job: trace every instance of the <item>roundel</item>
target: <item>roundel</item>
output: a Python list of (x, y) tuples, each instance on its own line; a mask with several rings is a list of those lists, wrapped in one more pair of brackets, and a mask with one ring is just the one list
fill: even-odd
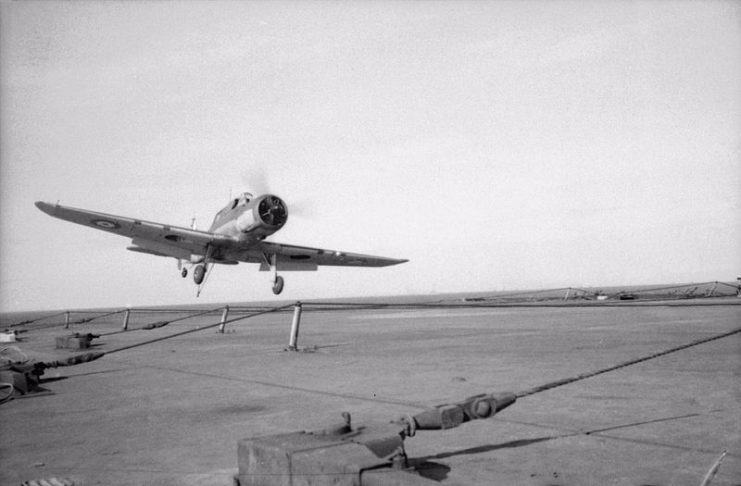
[(98, 226), (103, 228), (110, 229), (118, 228), (119, 226), (116, 222), (104, 219), (96, 219), (91, 221), (94, 225)]

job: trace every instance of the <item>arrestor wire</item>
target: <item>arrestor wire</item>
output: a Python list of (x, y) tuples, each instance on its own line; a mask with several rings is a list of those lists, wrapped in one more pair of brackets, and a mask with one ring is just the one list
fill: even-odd
[(184, 331), (170, 335), (157, 338), (113, 349), (105, 352), (105, 354), (110, 354), (121, 351), (172, 338), (212, 328), (219, 326), (223, 324), (227, 324), (241, 320), (265, 314), (279, 311), (293, 306), (296, 304), (292, 303), (283, 306), (277, 307), (243, 316), (236, 317), (225, 321), (223, 323), (220, 321), (216, 323)]
[[(10, 325), (9, 327), (15, 327), (30, 324), (41, 320), (68, 314), (87, 314), (92, 313), (89, 311), (66, 311), (43, 317), (33, 320), (26, 321), (19, 323)], [(69, 324), (81, 324), (90, 322), (94, 320), (122, 313), (126, 311), (125, 309), (102, 313), (92, 317), (82, 319), (74, 322), (69, 322)], [(66, 323), (57, 323), (48, 323), (39, 325), (29, 326), (27, 331), (33, 331), (66, 325)]]
[[(188, 315), (167, 321), (168, 324), (204, 315), (218, 311), (224, 308), (223, 307), (215, 308), (193, 314)], [(106, 336), (146, 329), (148, 329), (145, 325), (145, 327), (136, 328), (132, 329), (115, 331), (100, 334), (101, 337)]]
[(64, 315), (66, 311), (65, 311), (57, 313), (43, 316), (35, 319), (27, 320), (18, 323), (12, 324), (9, 326), (10, 328), (15, 327), (21, 326), (33, 323), (41, 320), (59, 316)]
[(731, 331), (694, 341), (690, 343), (679, 346), (643, 357), (624, 362), (613, 366), (596, 371), (580, 374), (573, 377), (559, 380), (516, 393), (516, 397), (519, 398), (531, 395), (595, 376), (656, 358), (708, 342), (721, 339), (741, 332), (741, 327)]

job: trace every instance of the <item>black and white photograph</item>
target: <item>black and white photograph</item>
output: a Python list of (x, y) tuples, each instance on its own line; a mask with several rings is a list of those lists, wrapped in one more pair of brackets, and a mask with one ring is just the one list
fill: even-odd
[(137, 485), (248, 486), (330, 485), (741, 486), (741, 3), (728, 0), (457, 0), (275, 0), (0, 0), (0, 485), (43, 486)]

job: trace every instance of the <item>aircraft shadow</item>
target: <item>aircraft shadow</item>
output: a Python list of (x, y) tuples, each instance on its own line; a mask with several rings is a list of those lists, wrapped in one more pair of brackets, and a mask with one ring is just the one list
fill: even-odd
[(69, 378), (66, 376), (61, 376), (59, 377), (55, 377), (45, 378), (39, 379), (39, 383), (45, 383), (43, 384), (59, 381), (66, 380)]
[(444, 464), (429, 461), (421, 459), (417, 460), (410, 460), (411, 465), (418, 474), (423, 477), (429, 479), (440, 482), (446, 479), (451, 469), (450, 467)]

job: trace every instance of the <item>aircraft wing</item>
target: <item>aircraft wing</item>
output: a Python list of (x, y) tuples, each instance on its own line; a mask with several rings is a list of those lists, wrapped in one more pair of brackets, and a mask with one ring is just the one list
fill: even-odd
[(42, 211), (56, 218), (127, 237), (132, 239), (133, 246), (129, 246), (128, 250), (160, 256), (167, 256), (186, 260), (190, 259), (191, 254), (205, 255), (209, 246), (216, 251), (212, 252), (211, 261), (218, 263), (235, 264), (237, 261), (262, 264), (260, 270), (268, 270), (271, 256), (275, 255), (276, 265), (279, 270), (316, 270), (317, 266), (383, 267), (403, 263), (409, 260), (391, 258), (263, 241), (251, 242), (246, 244), (230, 236), (103, 213), (36, 201), (35, 205)]
[(54, 217), (100, 230), (131, 238), (134, 246), (128, 249), (140, 252), (186, 259), (190, 257), (190, 253), (205, 255), (207, 246), (222, 247), (235, 245), (236, 241), (230, 236), (195, 230), (188, 228), (168, 225), (92, 211), (40, 202), (34, 204), (42, 211)]
[[(265, 254), (276, 254), (278, 268), (284, 270), (312, 270), (319, 266), (344, 266), (367, 267), (384, 267), (403, 263), (409, 261), (405, 259), (398, 259), (340, 251), (284, 244), (274, 242), (262, 241), (243, 253), (241, 260), (252, 262), (256, 261), (252, 255), (255, 251)], [(260, 270), (268, 270), (263, 260), (263, 266)]]

